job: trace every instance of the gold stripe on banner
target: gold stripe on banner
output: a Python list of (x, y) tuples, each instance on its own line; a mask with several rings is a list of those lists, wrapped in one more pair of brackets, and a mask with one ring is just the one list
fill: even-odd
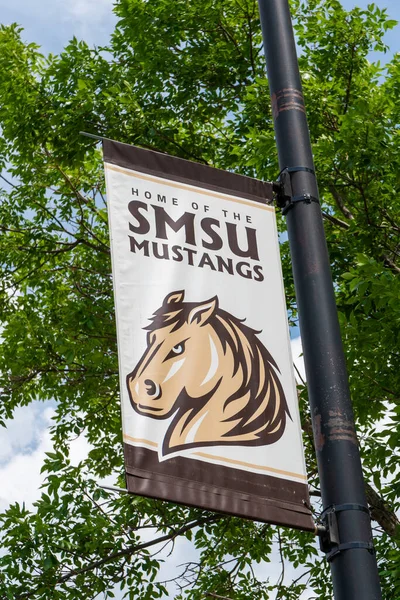
[[(278, 469), (271, 467), (262, 466), (242, 461), (216, 456), (201, 452), (194, 452), (193, 455), (208, 459), (246, 467), (278, 474), (294, 477), (303, 481), (307, 481), (307, 479), (304, 475), (288, 471)], [(140, 438), (135, 438), (125, 434), (123, 436), (124, 440), (133, 442), (141, 444), (145, 444), (152, 447), (157, 448), (158, 444), (149, 440), (144, 439)]]
[(146, 444), (156, 448), (158, 447), (158, 444), (148, 440), (139, 438), (135, 438), (125, 434), (123, 436), (124, 440), (127, 440), (142, 444)]
[(223, 462), (244, 466), (274, 473), (295, 477), (302, 480), (307, 481), (307, 477), (303, 475), (283, 470), (278, 469), (271, 467), (266, 467), (245, 462), (227, 458), (223, 457), (219, 457), (200, 452), (196, 452), (195, 454), (204, 458), (216, 460)]
[(202, 188), (196, 187), (195, 185), (191, 186), (183, 184), (178, 184), (168, 179), (152, 177), (152, 176), (140, 174), (136, 171), (134, 172), (129, 169), (112, 165), (108, 163), (104, 163), (104, 165), (107, 169), (122, 173), (140, 179), (157, 183), (161, 183), (168, 186), (184, 190), (195, 191), (200, 194), (223, 199), (253, 207), (258, 208), (272, 212), (276, 212), (274, 208), (260, 202), (241, 199), (231, 196), (228, 194), (220, 194), (216, 192), (212, 192)]

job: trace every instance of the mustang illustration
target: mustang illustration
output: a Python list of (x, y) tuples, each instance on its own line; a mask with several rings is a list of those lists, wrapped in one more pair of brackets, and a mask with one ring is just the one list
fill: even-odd
[(167, 419), (174, 415), (166, 430), (162, 447), (162, 456), (191, 448), (224, 445), (255, 446), (272, 444), (280, 439), (285, 429), (287, 415), (291, 419), (281, 382), (278, 376), (279, 370), (272, 356), (257, 337), (258, 332), (245, 325), (243, 321), (219, 308), (217, 296), (200, 303), (184, 302), (184, 291), (177, 291), (167, 295), (162, 305), (153, 315), (151, 324), (147, 328), (147, 347), (141, 359), (126, 379), (131, 404), (138, 413), (153, 419)]

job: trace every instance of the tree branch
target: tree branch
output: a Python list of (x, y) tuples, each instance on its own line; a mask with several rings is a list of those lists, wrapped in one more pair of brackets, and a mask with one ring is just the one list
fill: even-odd
[[(208, 523), (217, 521), (220, 517), (214, 515), (207, 518), (198, 519), (182, 527), (156, 539), (132, 546), (111, 554), (103, 558), (93, 562), (79, 569), (74, 569), (57, 579), (52, 585), (53, 588), (58, 585), (65, 583), (76, 576), (93, 570), (103, 565), (120, 558), (130, 556), (142, 550), (166, 541), (170, 541), (194, 528)], [(44, 586), (41, 584), (33, 590), (16, 596), (14, 600), (21, 600), (27, 598), (33, 597), (37, 591)]]
[(347, 113), (349, 105), (352, 81), (354, 66), (354, 59), (355, 49), (356, 47), (353, 43), (352, 47), (351, 56), (351, 62), (349, 74), (347, 84), (345, 100), (344, 113), (345, 114)]
[(385, 266), (389, 268), (395, 274), (399, 274), (400, 272), (400, 268), (396, 266), (396, 264), (386, 255), (383, 257)]
[(248, 12), (247, 11), (248, 31), (248, 35), (250, 55), (250, 61), (252, 69), (253, 75), (255, 78), (256, 74), (256, 70), (254, 58), (253, 47), (253, 34), (251, 22), (251, 18)]
[(322, 214), (324, 219), (325, 219), (331, 222), (331, 223), (340, 227), (347, 230), (350, 226), (349, 224), (323, 211)]
[(365, 487), (366, 494), (369, 506), (370, 506), (371, 518), (377, 522), (388, 535), (395, 536), (400, 523), (400, 522), (396, 515), (385, 502), (381, 496), (366, 482)]
[(342, 197), (337, 190), (334, 185), (330, 184), (328, 187), (338, 207), (341, 211), (345, 217), (351, 220), (355, 218), (354, 217), (350, 210), (347, 208)]

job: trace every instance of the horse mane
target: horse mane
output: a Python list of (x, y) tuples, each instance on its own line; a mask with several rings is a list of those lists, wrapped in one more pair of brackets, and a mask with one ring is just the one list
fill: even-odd
[[(291, 419), (284, 392), (279, 378), (280, 370), (270, 353), (257, 336), (260, 332), (244, 324), (245, 319), (239, 319), (218, 306), (207, 322), (215, 331), (221, 343), (224, 355), (229, 347), (234, 359), (234, 369), (232, 377), (241, 369), (243, 374), (243, 378), (237, 390), (224, 401), (224, 410), (232, 401), (248, 396), (250, 400), (237, 413), (223, 420), (224, 423), (232, 422), (232, 428), (215, 441), (191, 443), (172, 448), (168, 445), (173, 432), (184, 414), (187, 414), (185, 426), (195, 421), (198, 413), (209, 401), (219, 386), (219, 381), (214, 390), (200, 399), (194, 399), (189, 396), (184, 387), (177, 400), (177, 412), (169, 426), (163, 442), (163, 455), (192, 447), (224, 445), (258, 446), (271, 444), (279, 440), (285, 429), (287, 416)], [(149, 325), (145, 328), (149, 333), (167, 326), (172, 327), (171, 331), (176, 331), (187, 321), (191, 312), (199, 303), (185, 302), (181, 301), (164, 304), (155, 312)]]
[[(245, 407), (228, 420), (235, 421), (239, 420), (229, 432), (229, 436), (245, 435), (262, 429), (257, 435), (258, 439), (254, 444), (259, 445), (271, 444), (278, 440), (283, 433), (286, 423), (286, 415), (290, 416), (284, 392), (277, 373), (280, 373), (278, 366), (270, 353), (261, 342), (257, 336), (262, 331), (257, 331), (244, 324), (244, 320), (241, 320), (222, 310), (216, 316), (214, 328), (222, 343), (224, 351), (228, 345), (233, 353), (235, 359), (234, 368), (234, 375), (240, 367), (243, 373), (243, 383), (225, 402), (225, 407), (235, 400), (249, 394), (249, 400)], [(269, 399), (264, 410), (256, 416), (258, 410), (263, 401), (269, 393)], [(247, 346), (247, 353), (243, 347), (243, 337)]]

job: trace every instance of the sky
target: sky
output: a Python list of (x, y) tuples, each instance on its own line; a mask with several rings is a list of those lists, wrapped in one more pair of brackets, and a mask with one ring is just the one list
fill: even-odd
[[(35, 42), (41, 45), (44, 53), (58, 53), (74, 35), (90, 44), (100, 46), (106, 43), (116, 23), (116, 18), (112, 11), (113, 0), (37, 0), (0, 0), (0, 22), (6, 24), (17, 23), (24, 27), (24, 40), (31, 42)], [(400, 0), (378, 0), (374, 3), (381, 8), (387, 8), (391, 18), (400, 20)], [(391, 48), (391, 52), (400, 52), (400, 26), (397, 27), (386, 35), (386, 42)], [(366, 8), (372, 0), (343, 0), (342, 3), (347, 10), (356, 6)]]
[(112, 11), (113, 4), (112, 0), (12, 0), (0, 0), (0, 23), (5, 24), (17, 23), (23, 27), (25, 32), (22, 38), (26, 41), (38, 43), (42, 47), (43, 53), (59, 53), (74, 35), (79, 39), (84, 39), (88, 44), (100, 46), (107, 42), (116, 22), (116, 18)]
[[(100, 46), (106, 44), (117, 20), (112, 12), (113, 0), (12, 0), (0, 0), (0, 21), (4, 24), (18, 23), (24, 28), (23, 39), (28, 42), (35, 42), (41, 46), (43, 53), (59, 53), (74, 35), (92, 45)], [(25, 504), (29, 508), (39, 495), (39, 488), (42, 481), (40, 470), (45, 454), (52, 449), (49, 429), (55, 406), (54, 402), (41, 403), (35, 402), (27, 406), (16, 410), (14, 420), (7, 422), (7, 429), (0, 430), (0, 512), (10, 504), (17, 501)], [(175, 554), (168, 564), (168, 572), (187, 559), (189, 548), (185, 541), (178, 541)], [(76, 464), (87, 454), (89, 446), (84, 438), (78, 438), (71, 446), (71, 461)], [(385, 40), (390, 48), (387, 59), (400, 50), (400, 24), (387, 34)], [(400, 20), (400, 0), (379, 0), (375, 3), (381, 8), (386, 7), (391, 18)], [(301, 370), (301, 340), (297, 337), (292, 343), (293, 356)], [(359, 0), (355, 2), (344, 0), (343, 4), (347, 9), (357, 6), (364, 8), (371, 2), (367, 0)], [(279, 575), (278, 565), (273, 563), (266, 572), (266, 564), (260, 568), (265, 569), (264, 576), (270, 574), (273, 579)]]

